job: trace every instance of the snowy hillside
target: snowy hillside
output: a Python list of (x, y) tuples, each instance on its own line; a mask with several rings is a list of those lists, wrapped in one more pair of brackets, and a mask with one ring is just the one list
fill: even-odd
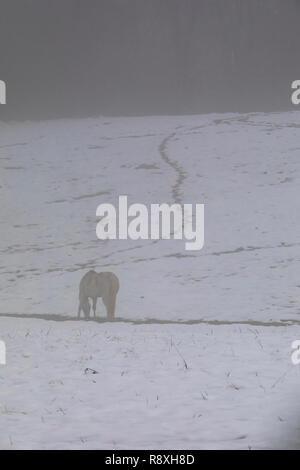
[[(115, 271), (122, 281), (117, 312), (118, 317), (132, 319), (153, 318), (162, 319), (255, 320), (266, 321), (299, 318), (300, 287), (298, 261), (300, 223), (298, 202), (300, 169), (299, 154), (299, 112), (280, 114), (222, 115), (112, 119), (64, 120), (37, 123), (1, 124), (1, 267), (1, 313), (47, 313), (73, 316), (77, 310), (77, 285), (84, 272), (90, 268)], [(205, 247), (199, 252), (185, 252), (183, 241), (101, 241), (96, 238), (96, 207), (103, 202), (117, 203), (119, 194), (127, 194), (129, 203), (188, 202), (205, 204)]]
[[(290, 363), (291, 341), (300, 338), (300, 271), (299, 246), (300, 112), (266, 114), (236, 114), (174, 117), (98, 118), (0, 124), (1, 266), (0, 339), (7, 343), (7, 366), (0, 366), (0, 410), (3, 426), (0, 435), (0, 448), (265, 448), (280, 443), (298, 428), (297, 415), (293, 406), (299, 381), (299, 368)], [(201, 251), (186, 252), (182, 240), (99, 241), (96, 236), (96, 208), (103, 201), (117, 205), (119, 195), (128, 195), (128, 203), (205, 203), (205, 245)], [(120, 280), (115, 323), (106, 323), (104, 306), (98, 302), (98, 322), (77, 321), (78, 283), (88, 269), (116, 272)], [(99, 373), (91, 374), (87, 367)]]

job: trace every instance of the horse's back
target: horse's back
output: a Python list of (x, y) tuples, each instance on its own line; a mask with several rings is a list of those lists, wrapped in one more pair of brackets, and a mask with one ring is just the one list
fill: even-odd
[(110, 272), (101, 272), (98, 274), (99, 278), (100, 284), (104, 284), (109, 286), (109, 288), (111, 288), (117, 293), (119, 289), (119, 280), (117, 276), (114, 273)]
[(83, 277), (80, 282), (80, 292), (86, 297), (94, 298), (97, 297), (101, 297), (106, 294), (112, 291), (116, 294), (119, 289), (119, 279), (114, 273), (110, 272), (102, 272), (98, 273), (90, 269)]

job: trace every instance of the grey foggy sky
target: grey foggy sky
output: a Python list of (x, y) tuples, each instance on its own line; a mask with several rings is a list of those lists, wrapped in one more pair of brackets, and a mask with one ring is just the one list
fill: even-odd
[(111, 115), (178, 114), (235, 111), (264, 111), (290, 109), (290, 83), (300, 77), (299, 31), (300, 0), (64, 0), (1, 0), (0, 35), (0, 78), (7, 83), (7, 105), (0, 107), (0, 119), (33, 119), (104, 114)]

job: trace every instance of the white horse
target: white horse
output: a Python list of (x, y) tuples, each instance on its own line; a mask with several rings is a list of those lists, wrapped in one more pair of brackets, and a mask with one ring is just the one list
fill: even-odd
[(86, 318), (90, 317), (90, 307), (89, 298), (92, 298), (94, 317), (96, 316), (97, 297), (101, 297), (106, 308), (107, 316), (111, 321), (114, 318), (116, 298), (119, 288), (119, 281), (116, 275), (111, 272), (102, 272), (98, 273), (92, 270), (84, 275), (80, 282), (79, 289), (79, 298), (78, 319), (82, 309)]

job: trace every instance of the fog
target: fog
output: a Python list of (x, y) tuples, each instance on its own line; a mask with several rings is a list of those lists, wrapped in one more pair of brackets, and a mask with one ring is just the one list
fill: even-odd
[(1, 234), (0, 379), (0, 410), (1, 416), (0, 449), (125, 449), (300, 449), (300, 413), (298, 404), (300, 350), (295, 347), (300, 337), (299, 300), (299, 192), (300, 170), (299, 147), (299, 113), (291, 102), (291, 83), (300, 79), (300, 63), (298, 51), (300, 0), (0, 0), (0, 146)]
[(200, 0), (2, 0), (0, 25), (1, 79), (7, 81), (7, 108), (1, 110), (1, 118), (19, 119), (93, 115), (98, 114), (115, 115), (182, 114), (233, 111), (264, 111), (289, 109), (290, 83), (300, 76), (298, 50), (300, 2), (296, 0)]

